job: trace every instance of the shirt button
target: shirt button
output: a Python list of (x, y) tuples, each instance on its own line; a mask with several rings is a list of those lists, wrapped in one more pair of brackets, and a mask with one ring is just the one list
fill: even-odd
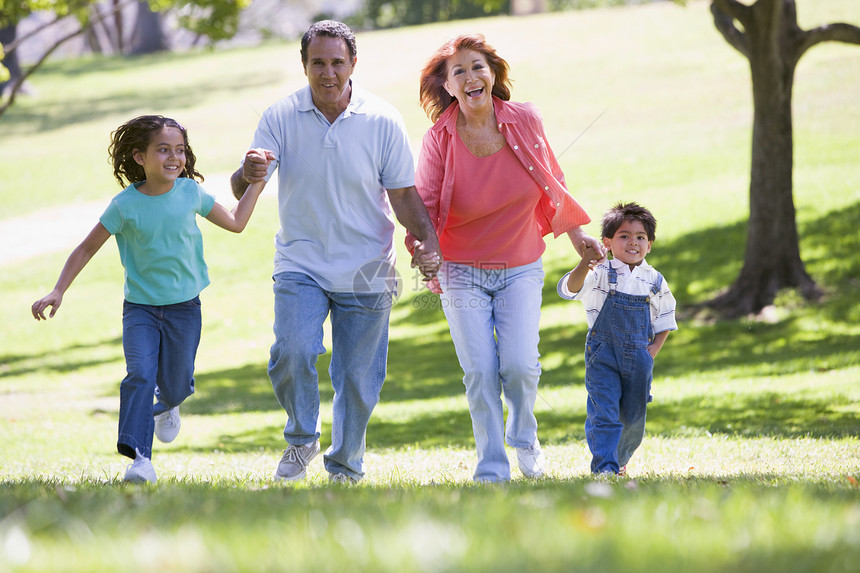
[(498, 127), (501, 131), (502, 127), (502, 123), (499, 123), (498, 126)]
[(513, 149), (516, 150), (520, 149), (519, 148), (518, 145), (515, 145)]
[(534, 167), (533, 166), (529, 166), (529, 168), (527, 168), (531, 171), (535, 170), (534, 169)]
[(544, 189), (548, 191), (549, 190), (549, 186), (545, 186)]
[(539, 144), (535, 144), (534, 146), (536, 149), (540, 147)]

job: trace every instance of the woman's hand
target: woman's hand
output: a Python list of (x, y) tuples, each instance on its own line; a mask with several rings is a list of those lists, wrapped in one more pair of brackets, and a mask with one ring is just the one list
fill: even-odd
[(436, 249), (430, 250), (424, 242), (416, 240), (413, 244), (413, 256), (411, 262), (411, 268), (418, 268), (422, 274), (425, 281), (435, 278), (438, 271), (442, 263), (442, 258)]

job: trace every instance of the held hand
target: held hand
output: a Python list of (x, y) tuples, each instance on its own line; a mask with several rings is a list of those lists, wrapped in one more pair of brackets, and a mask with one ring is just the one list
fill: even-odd
[(260, 148), (248, 150), (245, 156), (245, 161), (243, 165), (243, 176), (245, 180), (251, 183), (264, 180), (268, 172), (268, 168), (271, 162), (275, 157), (271, 151)]
[(47, 320), (44, 312), (50, 305), (51, 309), (48, 317), (53, 318), (62, 303), (62, 295), (53, 290), (51, 293), (33, 303), (31, 310), (33, 316), (37, 321), (42, 320)]
[(418, 268), (424, 277), (424, 280), (430, 280), (436, 277), (437, 272), (441, 266), (442, 258), (436, 250), (429, 250), (426, 244), (420, 241), (416, 240), (413, 244), (414, 251), (411, 263), (412, 268)]
[(600, 263), (604, 258), (602, 251), (595, 248), (595, 245), (584, 240), (580, 245), (580, 251), (583, 261), (587, 261), (588, 268), (592, 269)]

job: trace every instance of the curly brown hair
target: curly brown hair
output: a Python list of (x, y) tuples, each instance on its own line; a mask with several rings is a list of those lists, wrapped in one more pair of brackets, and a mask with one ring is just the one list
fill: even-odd
[(433, 55), (424, 67), (420, 76), (420, 105), (434, 124), (445, 110), (455, 99), (444, 88), (448, 72), (448, 59), (457, 52), (463, 50), (473, 50), (483, 54), (495, 76), (495, 82), (491, 94), (503, 100), (510, 100), (511, 82), (509, 78), (509, 65), (484, 38), (482, 34), (465, 34), (449, 40), (442, 45)]
[(180, 176), (196, 180), (203, 181), (205, 177), (195, 169), (196, 158), (190, 146), (186, 129), (175, 120), (158, 115), (143, 115), (135, 118), (123, 124), (111, 134), (111, 141), (108, 152), (114, 169), (114, 175), (122, 187), (135, 183), (144, 181), (146, 177), (143, 167), (135, 161), (134, 156), (135, 151), (145, 151), (155, 135), (166, 127), (176, 128), (182, 133), (185, 147), (185, 167)]

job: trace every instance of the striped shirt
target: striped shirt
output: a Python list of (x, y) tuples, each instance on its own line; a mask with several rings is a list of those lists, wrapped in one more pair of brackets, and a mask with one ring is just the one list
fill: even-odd
[[(586, 317), (589, 330), (593, 327), (609, 291), (609, 279), (608, 272), (610, 263), (617, 271), (617, 292), (640, 296), (648, 296), (657, 279), (659, 273), (644, 260), (631, 271), (629, 265), (616, 260), (607, 260), (588, 272), (582, 288), (577, 293), (571, 293), (567, 287), (568, 273), (563, 276), (557, 286), (558, 293), (563, 299), (583, 301), (586, 312)], [(664, 279), (660, 291), (650, 299), (651, 318), (654, 334), (666, 331), (677, 330), (675, 315), (676, 301)]]

